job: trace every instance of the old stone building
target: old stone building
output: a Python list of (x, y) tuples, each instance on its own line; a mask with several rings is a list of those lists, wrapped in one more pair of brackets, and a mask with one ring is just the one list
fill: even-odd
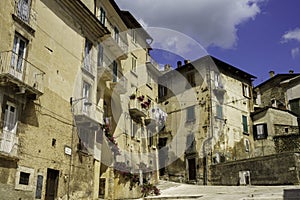
[[(156, 107), (157, 87), (151, 77), (156, 77), (151, 73), (158, 73), (157, 66), (153, 65), (148, 50), (150, 46), (145, 40), (151, 38), (129, 12), (121, 11), (113, 0), (99, 1), (86, 0), (80, 1), (22, 0), (10, 1), (0, 1), (1, 18), (0, 23), (0, 66), (1, 70), (0, 77), (1, 126), (0, 149), (1, 199), (97, 199), (101, 197), (111, 199), (140, 197), (142, 188), (135, 185), (132, 189), (126, 177), (118, 177), (114, 168), (118, 161), (131, 165), (133, 174), (138, 174), (139, 181), (154, 183), (157, 179), (156, 121), (151, 109)], [(133, 87), (137, 95), (144, 95), (145, 99), (136, 105), (147, 107), (138, 107), (143, 114), (137, 117), (129, 100)], [(126, 157), (125, 150), (139, 155), (136, 159)], [(149, 77), (150, 82), (144, 83), (145, 77)], [(136, 80), (128, 76), (131, 72)], [(136, 32), (130, 29), (138, 28)], [(143, 167), (151, 170), (145, 171)]]
[(253, 149), (253, 137), (251, 133), (251, 126), (250, 113), (253, 107), (252, 94), (252, 79), (255, 77), (231, 65), (211, 56), (206, 56), (190, 63), (187, 60), (183, 66), (178, 61), (178, 67), (171, 71), (167, 65), (164, 75), (160, 77), (159, 97), (161, 103), (168, 115), (165, 127), (159, 132), (160, 160), (160, 175), (170, 180), (187, 182), (201, 184), (210, 184), (211, 178), (209, 169), (211, 165), (224, 162), (252, 157), (254, 152)]

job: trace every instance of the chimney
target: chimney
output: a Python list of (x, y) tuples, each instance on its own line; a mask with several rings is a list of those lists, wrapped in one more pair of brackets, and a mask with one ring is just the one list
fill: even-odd
[(170, 64), (166, 64), (164, 67), (164, 71), (169, 71), (171, 69), (171, 65)]
[(190, 60), (184, 60), (184, 64), (186, 65), (186, 64), (190, 63)]
[(294, 72), (294, 70), (289, 70), (289, 74), (293, 74)]
[(269, 71), (269, 74), (270, 78), (274, 77), (275, 72), (272, 70), (273, 71)]
[(180, 61), (178, 61), (177, 64), (177, 68), (181, 67), (182, 66), (182, 62)]

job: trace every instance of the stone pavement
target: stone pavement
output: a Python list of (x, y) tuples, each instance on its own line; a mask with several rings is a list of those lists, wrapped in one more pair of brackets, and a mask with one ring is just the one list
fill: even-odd
[[(171, 199), (190, 199), (213, 200), (283, 200), (284, 189), (300, 189), (300, 186), (210, 186), (194, 185), (178, 183), (164, 181), (160, 181), (158, 187), (161, 190), (161, 194), (158, 196), (151, 196), (144, 198), (150, 200)], [(300, 196), (294, 199), (300, 200)]]

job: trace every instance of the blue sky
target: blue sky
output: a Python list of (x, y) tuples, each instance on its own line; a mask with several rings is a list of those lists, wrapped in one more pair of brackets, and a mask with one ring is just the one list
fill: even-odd
[[(193, 45), (179, 44), (183, 39), (178, 36), (182, 33), (194, 40), (208, 53), (257, 77), (255, 85), (269, 78), (269, 71), (273, 70), (277, 73), (287, 73), (290, 69), (300, 73), (300, 0), (188, 0), (184, 1), (180, 0), (167, 0), (163, 1), (157, 0), (116, 0), (121, 9), (128, 10), (146, 27), (159, 27), (174, 30), (174, 34), (169, 34), (169, 39), (166, 43), (171, 46), (166, 50), (174, 54), (179, 54), (182, 58), (193, 60), (202, 55), (199, 49), (195, 50)], [(176, 62), (181, 57), (173, 56), (167, 56), (159, 51), (157, 51), (152, 54), (161, 64), (166, 63), (176, 66)], [(185, 40), (187, 44), (192, 40)], [(196, 56), (189, 53), (193, 51)], [(165, 37), (163, 41), (167, 41)]]

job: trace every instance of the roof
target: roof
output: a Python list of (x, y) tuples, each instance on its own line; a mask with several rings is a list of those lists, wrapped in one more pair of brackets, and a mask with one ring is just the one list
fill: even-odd
[(259, 88), (269, 84), (272, 83), (278, 82), (279, 83), (286, 80), (293, 78), (300, 75), (299, 73), (292, 73), (294, 74), (288, 73), (290, 74), (277, 74), (271, 78), (261, 83), (254, 88)]
[[(213, 56), (209, 55), (202, 57), (192, 62), (185, 64), (180, 67), (178, 67), (174, 70), (180, 71), (185, 69), (186, 68), (191, 68), (191, 67), (195, 68), (196, 66), (200, 66), (204, 63), (209, 65), (212, 61), (220, 71), (221, 72), (228, 75), (235, 75), (235, 78), (241, 79), (245, 79), (250, 80), (257, 78), (256, 77), (242, 70), (237, 68), (232, 65), (225, 62)], [(172, 71), (165, 73), (167, 74), (171, 72), (171, 74), (173, 70), (170, 70)]]
[(122, 18), (127, 27), (131, 29), (138, 29), (138, 34), (143, 35), (146, 39), (150, 39), (153, 40), (153, 39), (146, 31), (136, 19), (129, 11), (125, 11), (123, 10), (121, 11), (122, 15)]
[(289, 110), (277, 108), (278, 107), (276, 107), (268, 106), (264, 107), (258, 110), (251, 113), (252, 118), (253, 116), (266, 111), (270, 109), (272, 109), (280, 111), (286, 112), (290, 114), (296, 116), (294, 117), (298, 117), (299, 116), (295, 113)]

